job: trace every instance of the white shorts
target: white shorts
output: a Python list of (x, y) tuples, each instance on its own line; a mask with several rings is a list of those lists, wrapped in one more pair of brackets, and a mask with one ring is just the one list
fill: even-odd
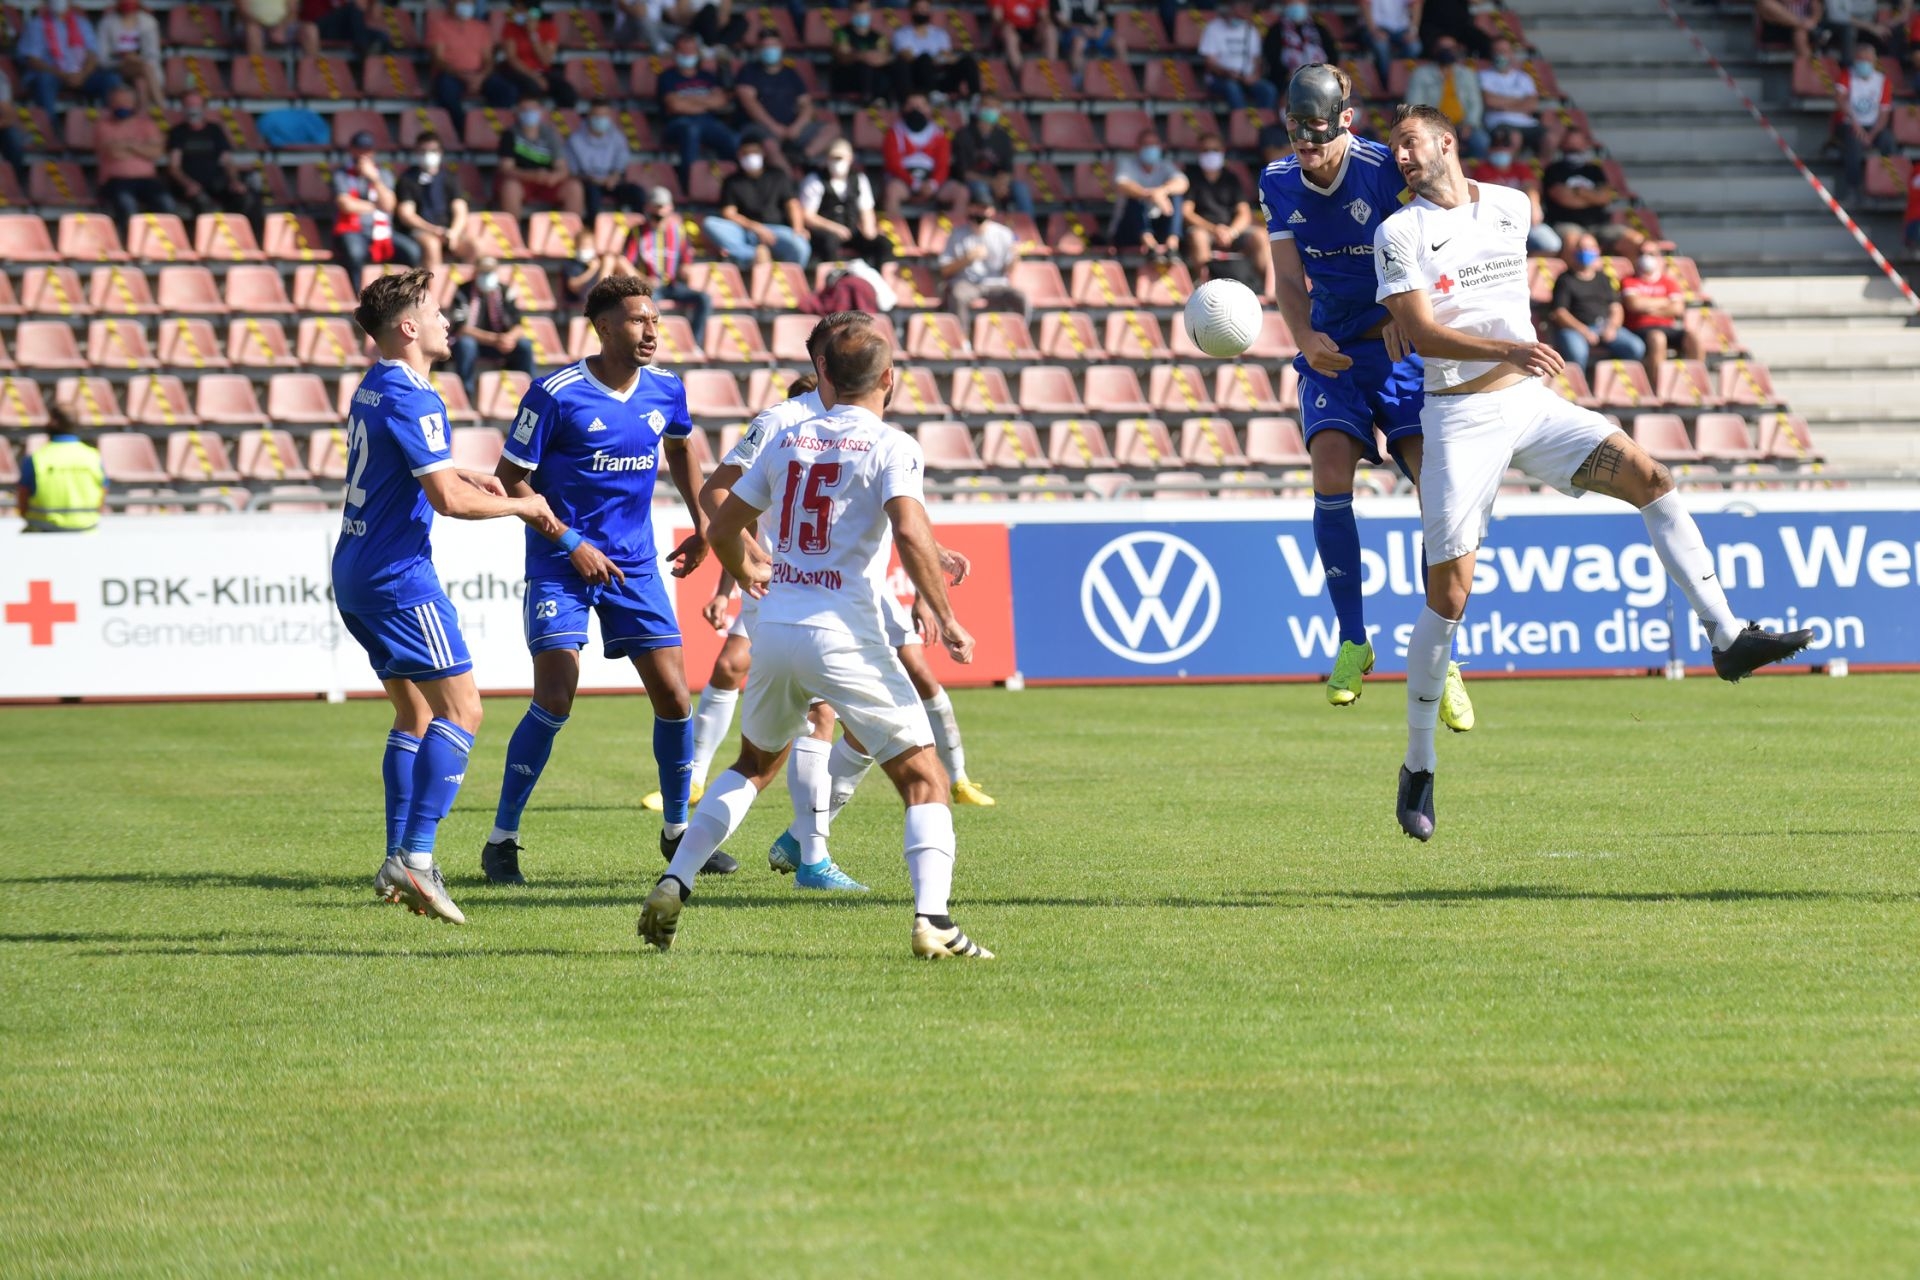
[(726, 633), (727, 638), (740, 637), (750, 637), (754, 618), (757, 614), (758, 602), (755, 598), (742, 592), (740, 599), (740, 606)]
[(886, 630), (888, 644), (896, 649), (903, 646), (921, 644), (922, 640), (915, 625), (911, 608), (903, 604), (889, 591), (882, 593), (882, 620)]
[(1533, 378), (1496, 391), (1453, 395), (1427, 395), (1421, 417), (1424, 440), (1419, 490), (1426, 558), (1429, 564), (1445, 563), (1477, 549), (1485, 535), (1494, 501), (1509, 466), (1518, 469), (1534, 480), (1577, 498), (1583, 492), (1571, 484), (1574, 474), (1600, 444), (1620, 429), (1599, 414), (1570, 403)]
[(807, 709), (815, 701), (826, 702), (876, 761), (885, 762), (915, 747), (932, 746), (933, 736), (926, 709), (892, 646), (859, 640), (843, 631), (771, 622), (755, 628), (753, 663), (741, 702), (741, 733), (749, 742), (771, 751), (807, 731)]

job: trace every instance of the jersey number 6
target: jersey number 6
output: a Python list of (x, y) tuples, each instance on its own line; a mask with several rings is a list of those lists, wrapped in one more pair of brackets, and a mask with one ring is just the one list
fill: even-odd
[(797, 550), (804, 554), (822, 554), (829, 548), (833, 503), (826, 491), (841, 481), (843, 469), (840, 463), (820, 464), (810, 467), (797, 460), (790, 462), (782, 501), (777, 543), (777, 549), (782, 552), (794, 551), (797, 521)]

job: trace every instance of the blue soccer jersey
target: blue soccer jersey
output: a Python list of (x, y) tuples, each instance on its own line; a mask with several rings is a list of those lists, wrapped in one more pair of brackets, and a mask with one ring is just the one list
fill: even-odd
[(452, 466), (445, 403), (424, 377), (399, 360), (381, 360), (364, 376), (352, 400), (348, 425), (347, 489), (340, 537), (333, 556), (332, 573), (336, 601), (341, 611), (376, 613), (405, 608), (439, 597), (442, 590), (431, 560), (430, 533), (434, 515), (418, 477)]
[(1374, 300), (1377, 286), (1373, 261), (1374, 230), (1405, 202), (1405, 183), (1386, 146), (1349, 135), (1345, 157), (1330, 187), (1322, 189), (1304, 176), (1297, 157), (1290, 156), (1270, 164), (1260, 177), (1259, 192), (1271, 239), (1293, 239), (1311, 284), (1312, 325), (1339, 346), (1357, 338), (1388, 319), (1384, 307)]
[[(533, 473), (529, 484), (546, 499), (556, 516), (630, 575), (658, 572), (651, 517), (655, 477), (662, 463), (662, 439), (688, 437), (692, 430), (684, 385), (676, 375), (648, 366), (642, 367), (633, 385), (624, 393), (613, 391), (593, 377), (584, 360), (534, 382), (523, 397), (503, 456)], [(530, 528), (527, 535), (526, 573), (529, 579), (577, 577), (567, 552)]]

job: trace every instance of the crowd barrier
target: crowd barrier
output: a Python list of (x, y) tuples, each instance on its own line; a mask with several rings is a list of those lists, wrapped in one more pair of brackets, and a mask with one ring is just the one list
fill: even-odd
[[(1309, 502), (1196, 501), (946, 504), (936, 509), (940, 539), (973, 560), (973, 576), (953, 593), (958, 612), (980, 641), (977, 661), (962, 669), (939, 654), (935, 667), (951, 685), (1321, 678), (1338, 642), (1312, 540)], [(327, 574), (335, 517), (113, 517), (88, 536), (0, 534), (0, 699), (351, 695), (377, 692), (378, 684), (332, 609)], [(1475, 675), (1613, 673), (1706, 668), (1708, 641), (1664, 576), (1635, 513), (1607, 499), (1504, 498), (1479, 556), (1474, 597), (1455, 649)], [(1893, 669), (1920, 665), (1920, 491), (1886, 490), (1689, 495), (1737, 613), (1814, 630), (1800, 668)], [(522, 638), (522, 532), (516, 523), (438, 521), (435, 556), (487, 691), (524, 691), (532, 678)], [(1421, 603), (1420, 540), (1411, 499), (1361, 500), (1364, 590), (1382, 673), (1404, 669), (1404, 644)], [(675, 586), (692, 682), (702, 683), (721, 639), (698, 619), (718, 573), (712, 562)], [(638, 687), (630, 666), (600, 658), (595, 644), (588, 649), (581, 687), (612, 692)], [(667, 549), (684, 531), (663, 507), (656, 532)], [(889, 584), (904, 594), (908, 584), (896, 563)]]

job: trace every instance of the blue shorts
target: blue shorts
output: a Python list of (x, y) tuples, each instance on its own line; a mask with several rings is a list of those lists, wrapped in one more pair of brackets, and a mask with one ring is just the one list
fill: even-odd
[(347, 631), (367, 653), (378, 678), (427, 682), (459, 675), (472, 670), (472, 659), (459, 627), (457, 613), (444, 593), (431, 599), (405, 608), (375, 612), (340, 612)]
[(1300, 377), (1299, 393), (1305, 442), (1324, 429), (1340, 430), (1363, 443), (1369, 461), (1381, 463), (1374, 434), (1375, 426), (1385, 433), (1390, 446), (1404, 438), (1421, 435), (1420, 416), (1424, 401), (1424, 364), (1416, 353), (1397, 363), (1388, 360), (1384, 341), (1377, 338), (1342, 344), (1341, 349), (1354, 363), (1336, 377), (1328, 378), (1310, 367), (1302, 354), (1293, 364)]
[(533, 654), (560, 648), (583, 649), (587, 642), (587, 617), (590, 608), (597, 615), (606, 658), (618, 658), (645, 651), (681, 646), (682, 638), (667, 590), (657, 574), (631, 575), (624, 581), (593, 587), (576, 578), (535, 579), (528, 582), (523, 616), (528, 647)]

